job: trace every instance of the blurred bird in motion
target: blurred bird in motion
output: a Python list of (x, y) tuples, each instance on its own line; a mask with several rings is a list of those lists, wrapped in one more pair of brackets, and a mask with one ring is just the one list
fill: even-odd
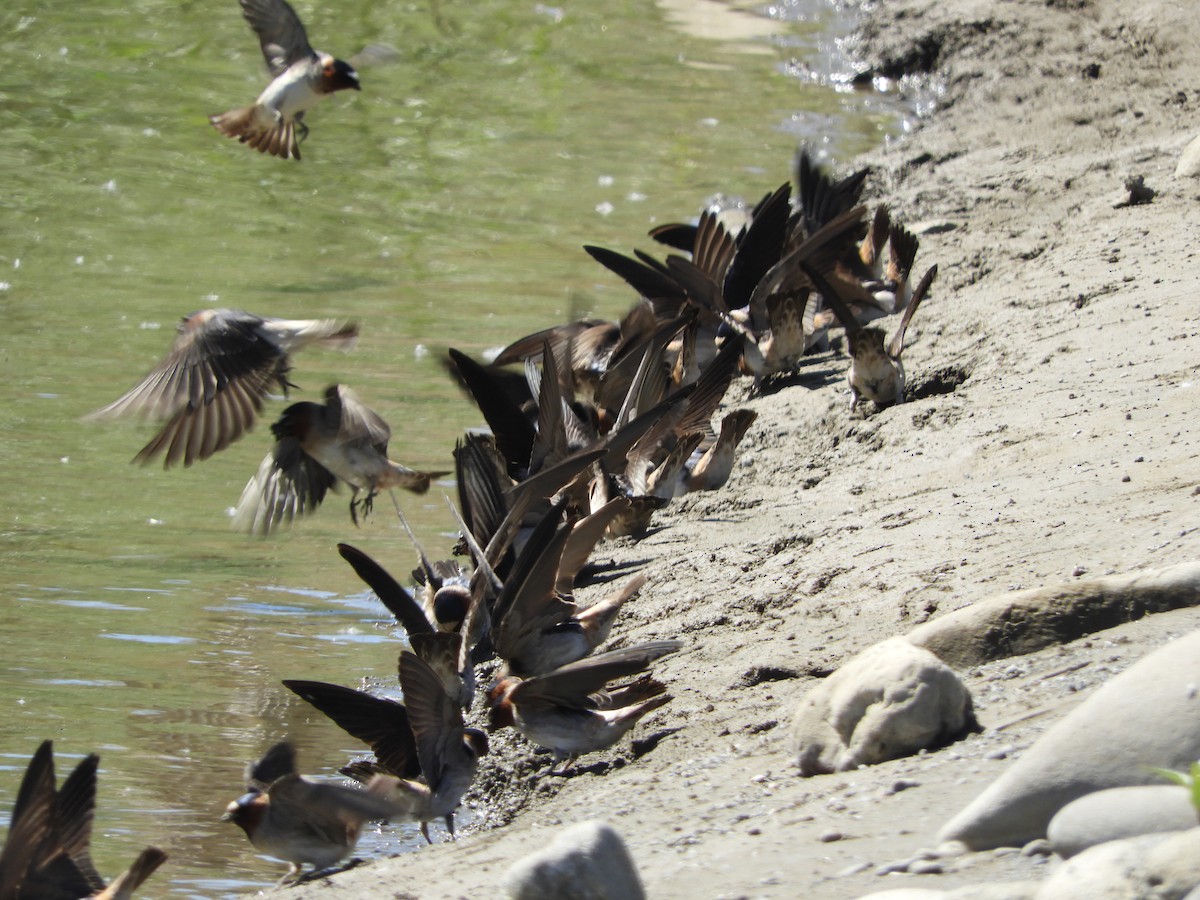
[(163, 453), (165, 469), (181, 462), (187, 467), (224, 449), (251, 428), (272, 388), (287, 394), (291, 354), (315, 342), (349, 350), (358, 336), (358, 324), (329, 319), (294, 320), (266, 317), (231, 309), (206, 309), (183, 317), (170, 352), (141, 381), (115, 401), (85, 417), (91, 420), (109, 420), (129, 416), (166, 422), (133, 460), (145, 464)]
[[(417, 494), (427, 492), (432, 480), (449, 473), (413, 470), (387, 457), (391, 430), (385, 421), (345, 385), (330, 385), (325, 392), (325, 404), (304, 401), (288, 407), (271, 428), (277, 442), (244, 489), (234, 517), (235, 529), (266, 535), (279, 524), (314, 510), (339, 479), (353, 489), (350, 505), (351, 520), (358, 525), (358, 512), (369, 513), (379, 491), (399, 486)], [(367, 494), (359, 499), (361, 490)]]
[(0, 900), (74, 900), (78, 898), (97, 898), (101, 900), (128, 900), (167, 858), (167, 854), (155, 847), (145, 848), (128, 870), (106, 886), (91, 858), (90, 843), (95, 804), (99, 757), (93, 753), (84, 758), (56, 791), (52, 741), (46, 740), (39, 746), (28, 766), (11, 815), (8, 836), (0, 857)]
[(357, 72), (350, 64), (327, 53), (317, 51), (310, 45), (302, 22), (286, 0), (240, 0), (243, 15), (258, 37), (272, 80), (253, 105), (210, 116), (210, 123), (224, 134), (263, 152), (283, 158), (300, 159), (298, 135), (305, 138), (308, 129), (303, 120), (304, 113), (327, 95), (340, 90), (361, 90)]

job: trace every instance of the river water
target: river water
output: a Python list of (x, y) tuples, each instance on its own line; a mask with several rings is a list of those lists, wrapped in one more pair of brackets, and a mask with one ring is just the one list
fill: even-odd
[[(831, 39), (853, 23), (821, 2), (735, 8), (712, 0), (636, 0), (570, 4), (373, 0), (297, 4), (315, 46), (345, 57), (373, 45), (360, 93), (341, 93), (312, 111), (301, 163), (264, 157), (215, 133), (206, 115), (252, 101), (265, 83), (261, 55), (233, 0), (98, 0), (80, 5), (16, 0), (0, 12), (0, 267), (0, 466), (0, 817), (7, 817), (24, 765), (40, 740), (54, 738), (62, 775), (84, 753), (102, 754), (94, 850), (101, 871), (111, 876), (151, 841), (172, 853), (145, 896), (224, 897), (268, 885), (283, 873), (217, 817), (240, 790), (242, 765), (284, 735), (299, 743), (304, 771), (330, 775), (358, 746), (278, 684), (285, 677), (349, 683), (394, 672), (402, 635), (333, 549), (347, 539), (402, 573), (414, 562), (386, 497), (360, 530), (350, 525), (344, 492), (289, 532), (262, 542), (231, 532), (227, 513), (268, 447), (268, 424), (284, 405), (272, 402), (255, 432), (207, 462), (171, 471), (128, 464), (153, 430), (145, 425), (83, 423), (80, 416), (114, 399), (162, 357), (181, 314), (217, 304), (288, 317), (352, 316), (363, 333), (353, 353), (309, 349), (295, 359), (296, 399), (316, 399), (328, 383), (347, 382), (393, 425), (392, 456), (419, 468), (449, 468), (454, 438), (481, 421), (436, 362), (448, 345), (476, 354), (576, 313), (618, 316), (633, 298), (579, 249), (585, 243), (652, 249), (644, 233), (657, 222), (689, 217), (717, 190), (755, 199), (787, 178), (796, 142), (811, 140), (841, 159), (902, 131), (904, 114), (887, 97), (835, 90), (821, 74), (838, 58)], [(449, 550), (446, 481), (425, 497), (399, 500), (433, 554)], [(398, 826), (364, 840), (367, 855), (415, 847), (413, 826)]]

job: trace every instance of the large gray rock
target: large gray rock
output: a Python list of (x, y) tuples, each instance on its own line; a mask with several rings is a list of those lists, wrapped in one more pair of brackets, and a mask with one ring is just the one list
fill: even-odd
[(1200, 882), (1200, 827), (1183, 832), (1149, 835), (1097, 845), (1068, 860), (1048, 878), (1036, 896), (1036, 900), (1183, 900)]
[(1142, 786), (1120, 787), (1088, 794), (1064, 806), (1049, 823), (1047, 836), (1060, 856), (1067, 859), (1094, 845), (1145, 834), (1185, 830), (1197, 827), (1200, 821), (1187, 789), (1179, 785), (1162, 784)]
[(794, 714), (790, 734), (790, 749), (796, 753), (802, 776), (847, 770), (905, 756), (926, 748), (940, 746), (976, 728), (971, 697), (959, 676), (930, 652), (919, 649), (900, 636), (875, 645), (858, 654), (803, 698)]
[(602, 822), (588, 821), (569, 828), (548, 846), (519, 860), (511, 866), (504, 878), (504, 886), (511, 900), (642, 900), (644, 893), (635, 865), (622, 839), (612, 827)]
[(961, 669), (995, 659), (1032, 652), (1047, 646), (1065, 643), (1091, 633), (1137, 619), (1149, 613), (1200, 605), (1200, 563), (1192, 562), (1152, 570), (1013, 592), (985, 599), (921, 625), (907, 634), (910, 642), (931, 651), (948, 664)]
[(1156, 650), (1107, 683), (1044, 734), (1030, 749), (941, 830), (938, 841), (960, 841), (974, 850), (1020, 845), (1044, 836), (1054, 814), (1072, 800), (1101, 789), (1162, 782), (1147, 766), (1186, 770), (1200, 753), (1200, 630), (1176, 640)]

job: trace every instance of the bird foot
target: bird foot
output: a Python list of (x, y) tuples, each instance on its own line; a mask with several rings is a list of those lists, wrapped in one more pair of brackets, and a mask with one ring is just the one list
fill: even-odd
[(361, 512), (364, 519), (372, 513), (374, 499), (377, 495), (377, 491), (372, 491), (365, 497), (361, 499), (352, 499), (350, 503), (350, 513), (353, 524), (358, 528), (360, 525), (358, 512)]

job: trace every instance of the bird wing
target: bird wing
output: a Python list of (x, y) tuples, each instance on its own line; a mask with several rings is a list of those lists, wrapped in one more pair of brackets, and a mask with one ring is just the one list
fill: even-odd
[(421, 773), (408, 713), (403, 704), (384, 698), (375, 697), (354, 689), (316, 681), (284, 680), (283, 685), (323, 713), (346, 732), (371, 747), (379, 764), (387, 773), (404, 778), (413, 778)]
[(90, 843), (96, 795), (96, 775), (100, 757), (91, 753), (79, 763), (59, 788), (56, 799), (56, 812), (58, 832), (62, 847), (78, 872), (90, 884), (93, 891), (102, 890), (105, 886), (103, 879), (97, 870), (90, 855)]
[(345, 842), (345, 823), (388, 819), (403, 811), (401, 807), (377, 795), (359, 789), (310, 780), (293, 772), (275, 781), (267, 791), (272, 811), (295, 821), (302, 821), (308, 826), (341, 842)]
[(338, 549), (340, 554), (377, 596), (411, 637), (416, 634), (432, 632), (436, 629), (410, 592), (397, 582), (393, 576), (371, 557), (351, 545), (339, 542)]
[(293, 8), (284, 0), (240, 0), (244, 17), (258, 36), (264, 57), (272, 76), (278, 76), (295, 62), (316, 55), (309, 42), (303, 25)]
[(252, 790), (264, 790), (277, 780), (296, 771), (296, 754), (294, 746), (290, 742), (283, 741), (275, 744), (256, 762), (247, 765), (244, 776), (247, 787)]
[(924, 275), (914, 291), (904, 312), (900, 325), (889, 343), (888, 352), (893, 359), (899, 359), (903, 349), (906, 330), (917, 308), (923, 299), (937, 274), (937, 266), (933, 265)]
[(391, 429), (381, 416), (362, 402), (354, 391), (344, 385), (333, 385), (328, 387), (325, 394), (328, 423), (337, 427), (337, 442), (344, 444), (361, 444), (375, 447), (380, 453), (386, 454)]
[(224, 310), (207, 316), (194, 325), (187, 325), (163, 360), (137, 384), (115, 401), (87, 416), (91, 419), (108, 419), (130, 415), (167, 421), (157, 435), (140, 451), (135, 460), (144, 463), (165, 451), (167, 468), (181, 460), (188, 466), (228, 446), (251, 428), (265, 398), (276, 385), (286, 390), (287, 355), (261, 328), (262, 318), (245, 312)]
[(275, 446), (264, 458), (257, 473), (250, 479), (244, 489), (233, 518), (233, 528), (252, 534), (267, 535), (278, 525), (315, 510), (336, 482), (336, 476), (301, 449), (299, 441), (294, 437), (286, 435), (278, 440)]
[(514, 703), (541, 702), (581, 709), (595, 708), (596, 702), (589, 696), (603, 689), (609, 681), (641, 673), (657, 659), (681, 649), (683, 643), (677, 639), (652, 642), (596, 655), (561, 667), (551, 672), (525, 680), (511, 690), (511, 698)]
[(15, 898), (41, 846), (52, 837), (55, 813), (55, 780), (53, 762), (52, 742), (47, 740), (40, 745), (27, 767), (12, 811), (7, 839), (0, 855), (0, 896)]
[(449, 696), (436, 672), (412, 651), (401, 651), (399, 663), (400, 681), (424, 779), (430, 789), (435, 790), (453, 755), (462, 752), (464, 722), (461, 706)]

